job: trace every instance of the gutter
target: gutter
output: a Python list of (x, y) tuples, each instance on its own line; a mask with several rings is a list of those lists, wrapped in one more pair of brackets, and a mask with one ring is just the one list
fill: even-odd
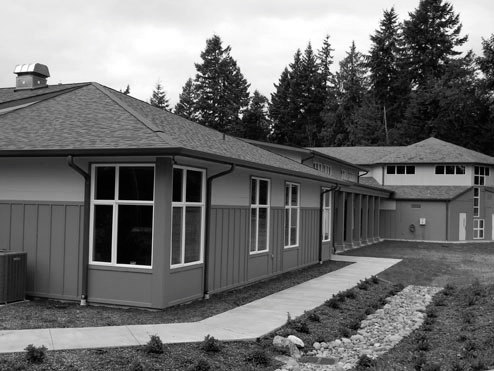
[(225, 171), (218, 173), (207, 178), (206, 187), (206, 204), (205, 237), (204, 260), (204, 273), (203, 280), (204, 278), (203, 295), (203, 299), (209, 299), (210, 296), (209, 291), (209, 262), (210, 240), (211, 213), (212, 186), (213, 180), (231, 173), (235, 170), (236, 166), (234, 163), (230, 164), (231, 168)]
[[(322, 240), (323, 218), (323, 202), (324, 194), (337, 190), (339, 188), (338, 184), (324, 190), (320, 193), (319, 222), (319, 238), (318, 242), (319, 258), (319, 264), (323, 264), (322, 257)], [(333, 227), (333, 218), (331, 218), (331, 235), (333, 235), (334, 228)], [(331, 241), (334, 241), (333, 236), (331, 236)], [(331, 210), (335, 209), (332, 206)]]
[(88, 265), (89, 253), (89, 240), (90, 206), (90, 188), (91, 178), (89, 174), (80, 167), (74, 163), (73, 157), (70, 154), (67, 158), (67, 164), (84, 178), (85, 182), (84, 193), (84, 211), (83, 230), (82, 263), (81, 261), (82, 275), (81, 300), (80, 305), (83, 306), (87, 305), (88, 287), (88, 271), (89, 263)]

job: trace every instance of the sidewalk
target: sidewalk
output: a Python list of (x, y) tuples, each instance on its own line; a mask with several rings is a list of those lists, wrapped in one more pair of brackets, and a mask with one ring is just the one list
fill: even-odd
[(27, 345), (44, 346), (51, 350), (129, 346), (136, 346), (145, 344), (149, 341), (150, 335), (158, 335), (164, 343), (200, 342), (208, 334), (220, 340), (248, 340), (260, 337), (285, 324), (289, 313), (292, 318), (302, 315), (306, 310), (310, 310), (322, 304), (334, 294), (349, 289), (364, 279), (377, 274), (399, 262), (399, 259), (369, 258), (337, 255), (332, 257), (333, 260), (355, 262), (346, 267), (250, 303), (198, 322), (148, 325), (111, 326), (103, 327), (38, 329), (28, 330), (8, 330), (0, 331), (0, 353), (22, 352)]

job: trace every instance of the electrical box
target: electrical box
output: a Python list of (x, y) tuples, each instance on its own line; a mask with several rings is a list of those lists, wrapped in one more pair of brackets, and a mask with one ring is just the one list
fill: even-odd
[(16, 252), (0, 250), (0, 303), (6, 303), (16, 301), (20, 301), (25, 299), (27, 267), (27, 252)]
[(419, 225), (424, 226), (422, 225), (426, 225), (426, 218), (420, 218), (419, 221)]

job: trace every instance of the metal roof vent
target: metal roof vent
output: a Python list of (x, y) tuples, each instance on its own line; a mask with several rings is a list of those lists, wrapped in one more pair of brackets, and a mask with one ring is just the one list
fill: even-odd
[(49, 71), (47, 66), (39, 63), (35, 63), (33, 64), (20, 64), (15, 67), (14, 74), (17, 74), (16, 81), (16, 90), (33, 89), (48, 87), (47, 82), (47, 78), (50, 77)]

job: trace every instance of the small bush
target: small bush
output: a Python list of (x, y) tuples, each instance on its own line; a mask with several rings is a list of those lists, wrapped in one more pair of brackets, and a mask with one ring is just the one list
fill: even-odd
[(364, 313), (366, 314), (364, 315), (368, 315), (367, 316), (374, 313), (375, 311), (375, 309), (371, 307), (367, 307), (369, 308), (366, 308)]
[(320, 316), (316, 313), (315, 312), (311, 312), (308, 316), (308, 319), (313, 322), (320, 322), (321, 320)]
[(342, 292), (339, 292), (339, 293), (335, 295), (336, 300), (341, 303), (342, 303), (346, 301), (346, 294)]
[(151, 335), (149, 340), (144, 346), (144, 352), (150, 354), (162, 354), (164, 345), (159, 336), (155, 335)]
[(211, 367), (208, 361), (204, 359), (200, 358), (202, 359), (197, 360), (193, 365), (188, 368), (188, 371), (210, 371), (211, 369)]
[(347, 327), (352, 330), (358, 330), (360, 327), (360, 321), (356, 318), (355, 318), (348, 323)]
[(287, 324), (289, 327), (298, 332), (308, 334), (310, 333), (310, 329), (306, 321), (300, 320), (290, 320)]
[(378, 277), (374, 275), (370, 277), (370, 282), (374, 284), (379, 284), (380, 282)]
[(364, 290), (365, 291), (369, 289), (369, 286), (367, 282), (365, 281), (361, 281), (357, 284), (357, 288), (360, 290)]
[(349, 299), (354, 299), (356, 298), (356, 294), (354, 290), (352, 289), (350, 289), (345, 292), (345, 297)]
[(376, 366), (377, 362), (377, 361), (364, 354), (365, 355), (361, 355), (358, 360), (356, 366), (356, 371), (365, 370), (370, 369)]
[(457, 289), (455, 285), (448, 283), (444, 288), (442, 292), (443, 295), (445, 296), (449, 296), (453, 295), (456, 291)]
[(219, 352), (221, 349), (221, 343), (212, 336), (211, 337), (208, 333), (203, 341), (200, 347), (202, 351), (209, 352)]
[(43, 363), (46, 357), (47, 348), (43, 345), (39, 347), (34, 346), (33, 344), (29, 344), (25, 349), (26, 350), (26, 354), (25, 356), (26, 360), (30, 363)]
[(352, 331), (349, 328), (345, 327), (340, 327), (338, 331), (339, 332), (339, 336), (343, 338), (348, 338), (352, 335)]
[(255, 365), (265, 366), (269, 365), (270, 361), (269, 357), (264, 349), (257, 349), (252, 351), (247, 355), (245, 359), (246, 361)]
[(338, 300), (334, 297), (325, 302), (325, 305), (329, 307), (329, 308), (336, 309), (340, 309), (341, 307), (340, 302), (339, 304)]

